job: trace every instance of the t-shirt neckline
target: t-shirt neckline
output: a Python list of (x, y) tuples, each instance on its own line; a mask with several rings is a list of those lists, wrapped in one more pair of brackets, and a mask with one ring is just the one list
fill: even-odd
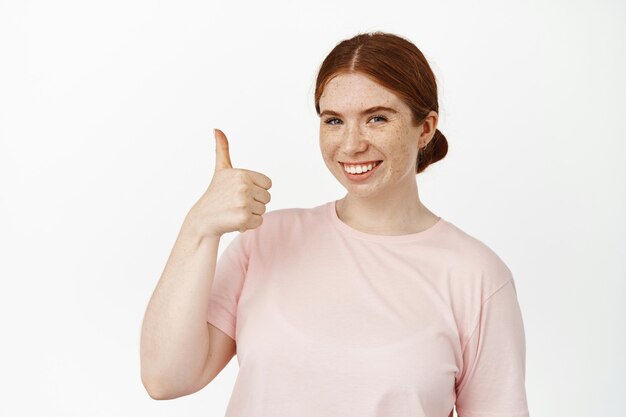
[(357, 238), (377, 242), (391, 243), (396, 242), (415, 242), (435, 235), (440, 232), (446, 222), (441, 216), (435, 224), (422, 231), (414, 233), (402, 235), (383, 235), (367, 233), (356, 229), (343, 222), (338, 216), (336, 210), (336, 205), (337, 199), (326, 203), (326, 211), (332, 224), (345, 234)]

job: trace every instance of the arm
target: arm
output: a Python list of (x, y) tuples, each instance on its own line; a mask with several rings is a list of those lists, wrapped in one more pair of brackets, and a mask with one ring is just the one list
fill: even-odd
[(141, 381), (151, 397), (155, 399), (170, 399), (190, 394), (198, 389), (209, 353), (209, 330), (207, 326), (207, 303), (214, 278), (220, 235), (200, 237), (190, 223), (185, 219), (161, 277), (150, 299), (144, 318), (141, 334)]

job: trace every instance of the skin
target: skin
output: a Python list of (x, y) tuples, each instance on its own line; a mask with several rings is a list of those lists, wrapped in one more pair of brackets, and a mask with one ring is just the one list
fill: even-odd
[[(418, 149), (426, 145), (433, 138), (437, 126), (438, 114), (432, 110), (420, 126), (413, 125), (410, 108), (393, 92), (361, 73), (339, 74), (329, 82), (320, 98), (320, 148), (325, 164), (338, 181), (346, 188), (347, 194), (337, 202), (336, 210), (339, 218), (348, 225), (362, 232), (384, 235), (401, 235), (421, 232), (434, 225), (440, 219), (420, 201), (416, 179), (415, 166)], [(339, 161), (366, 161), (383, 160), (377, 171), (363, 182), (355, 182), (347, 178)], [(364, 110), (379, 105), (397, 109), (397, 114), (387, 111), (378, 111), (364, 115), (359, 114)], [(327, 110), (335, 111), (338, 115), (322, 114)]]

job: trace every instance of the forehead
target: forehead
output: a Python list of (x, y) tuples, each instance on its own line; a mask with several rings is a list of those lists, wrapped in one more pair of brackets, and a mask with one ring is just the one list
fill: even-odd
[(327, 110), (331, 110), (343, 113), (358, 113), (363, 109), (375, 106), (384, 106), (393, 107), (399, 110), (404, 110), (406, 106), (395, 93), (379, 84), (370, 78), (360, 73), (353, 73), (351, 74), (340, 74), (329, 81), (326, 85), (319, 101), (321, 111)]

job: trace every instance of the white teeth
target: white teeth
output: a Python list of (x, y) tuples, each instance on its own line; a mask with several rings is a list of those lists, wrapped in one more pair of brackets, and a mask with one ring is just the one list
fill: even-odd
[(359, 174), (373, 169), (378, 163), (379, 162), (374, 162), (376, 163), (365, 165), (349, 165), (343, 164), (344, 168), (345, 171), (352, 174)]

